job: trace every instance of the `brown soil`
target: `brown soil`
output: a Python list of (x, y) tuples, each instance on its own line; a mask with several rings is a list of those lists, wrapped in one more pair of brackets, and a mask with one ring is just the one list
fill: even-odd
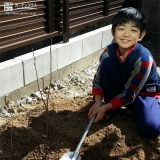
[[(65, 153), (69, 151), (74, 151), (79, 141), (80, 140), (89, 121), (87, 115), (89, 109), (93, 103), (91, 99), (93, 98), (89, 96), (85, 98), (79, 97), (71, 99), (65, 99), (59, 98), (52, 100), (50, 100), (48, 112), (47, 112), (42, 103), (38, 105), (33, 109), (26, 114), (21, 114), (12, 120), (9, 121), (6, 125), (1, 128), (0, 141), (1, 159), (10, 160), (38, 160), (42, 159), (53, 160), (59, 160), (63, 155)], [(111, 114), (111, 119), (109, 120), (105, 118), (96, 124), (92, 124), (88, 134), (83, 143), (81, 147), (79, 152), (83, 160), (130, 160), (149, 160), (153, 159), (157, 160), (160, 159), (160, 155), (155, 151), (154, 146), (154, 140), (147, 139), (140, 135), (137, 129), (133, 114), (124, 109), (120, 109), (119, 111), (116, 111)]]
[[(91, 95), (86, 97), (77, 97), (72, 99), (59, 97), (53, 99), (49, 101), (48, 112), (45, 108), (42, 102), (41, 102), (35, 106), (28, 106), (28, 112), (24, 111), (20, 113), (17, 117), (8, 120), (7, 124), (0, 127), (0, 160), (42, 160), (40, 159), (49, 160), (59, 160), (66, 152), (75, 150), (78, 143), (82, 136), (89, 121), (87, 115), (89, 109), (93, 103)], [(155, 151), (155, 140), (146, 139), (141, 135), (139, 134), (133, 114), (125, 109), (121, 109), (110, 113), (111, 118), (109, 119), (105, 118), (97, 123), (92, 125), (87, 136), (84, 141), (79, 151), (82, 160), (160, 160), (160, 154)], [(157, 55), (156, 61), (160, 62), (158, 51), (153, 47), (154, 51)]]

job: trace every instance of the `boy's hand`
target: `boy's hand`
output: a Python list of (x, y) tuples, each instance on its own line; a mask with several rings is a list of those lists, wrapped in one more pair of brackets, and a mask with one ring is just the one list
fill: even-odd
[(110, 110), (111, 108), (112, 110), (112, 105), (113, 104), (109, 103), (102, 105), (97, 106), (96, 103), (90, 108), (88, 115), (90, 120), (95, 114), (96, 116), (96, 117), (94, 121), (94, 123), (98, 122), (99, 120), (103, 119), (104, 116), (106, 111)]
[[(97, 95), (95, 97), (95, 103), (94, 104), (90, 109), (88, 113), (88, 116), (90, 116), (94, 110), (102, 105), (102, 100), (101, 96)], [(92, 118), (92, 117), (91, 116), (91, 118)]]

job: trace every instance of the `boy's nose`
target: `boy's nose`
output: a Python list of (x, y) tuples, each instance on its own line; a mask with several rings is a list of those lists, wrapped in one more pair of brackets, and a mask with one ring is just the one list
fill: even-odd
[(127, 30), (124, 31), (124, 36), (128, 36), (129, 35), (129, 31)]

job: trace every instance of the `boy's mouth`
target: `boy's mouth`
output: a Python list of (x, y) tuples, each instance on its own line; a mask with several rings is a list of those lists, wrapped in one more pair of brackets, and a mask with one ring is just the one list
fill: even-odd
[(125, 44), (129, 43), (129, 40), (123, 39), (121, 39), (121, 42)]

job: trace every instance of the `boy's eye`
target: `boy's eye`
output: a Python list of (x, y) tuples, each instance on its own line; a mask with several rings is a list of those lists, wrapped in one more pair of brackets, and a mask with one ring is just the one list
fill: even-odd
[(130, 31), (136, 32), (138, 31), (133, 29)]
[(119, 28), (118, 30), (125, 30), (123, 28)]

